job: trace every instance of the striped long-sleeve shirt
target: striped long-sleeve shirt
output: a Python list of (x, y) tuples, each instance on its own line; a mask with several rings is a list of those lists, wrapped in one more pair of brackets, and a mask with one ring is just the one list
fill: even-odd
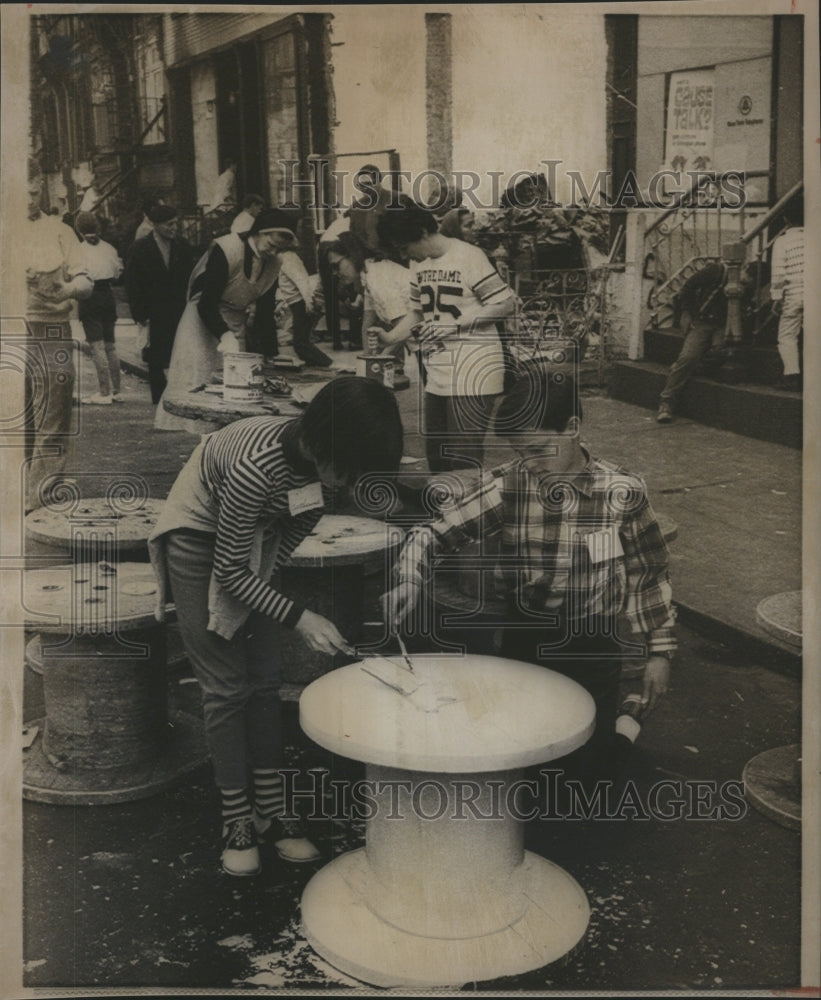
[(645, 636), (648, 653), (673, 652), (676, 644), (667, 548), (641, 479), (618, 466), (589, 457), (582, 472), (535, 480), (518, 461), (485, 473), (457, 504), (445, 508), (437, 519), (410, 532), (397, 565), (397, 581), (426, 582), (436, 555), (454, 551), (479, 538), (501, 537), (501, 548), (493, 571), (497, 594), (531, 614), (554, 614), (559, 608), (568, 619), (613, 618), (623, 611), (634, 632)]
[(313, 530), (333, 496), (332, 491), (322, 488), (320, 505), (296, 514), (290, 513), (295, 492), (309, 487), (318, 488), (316, 471), (311, 464), (300, 463), (298, 456), (292, 454), (283, 438), (289, 424), (266, 417), (254, 417), (235, 422), (207, 438), (201, 455), (200, 470), (202, 480), (218, 509), (214, 558), (214, 576), (224, 589), (252, 609), (293, 627), (304, 610), (251, 570), (250, 562), (253, 543), (260, 521), (265, 523), (266, 532), (276, 532), (280, 538), (276, 561), (277, 567), (285, 563), (299, 543)]

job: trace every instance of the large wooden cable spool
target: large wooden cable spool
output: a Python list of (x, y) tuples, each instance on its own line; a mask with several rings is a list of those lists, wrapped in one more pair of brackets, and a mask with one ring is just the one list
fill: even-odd
[(23, 797), (44, 803), (103, 804), (148, 797), (164, 789), (207, 760), (202, 722), (186, 712), (168, 712), (163, 627), (155, 618), (157, 586), (151, 566), (144, 563), (94, 563), (31, 571), (25, 573), (23, 603), (28, 627), (39, 631), (45, 716), (27, 724), (40, 732), (24, 756)]

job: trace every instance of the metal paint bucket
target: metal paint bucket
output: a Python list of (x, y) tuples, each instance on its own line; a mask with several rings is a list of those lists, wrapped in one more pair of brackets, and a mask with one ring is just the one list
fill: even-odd
[(223, 382), (223, 399), (232, 402), (243, 402), (254, 403), (263, 401), (264, 380), (263, 367), (264, 359), (261, 354), (251, 353), (226, 353), (224, 357)]
[(356, 374), (360, 376), (375, 379), (391, 389), (394, 385), (394, 373), (395, 357), (386, 355), (359, 355), (357, 359)]

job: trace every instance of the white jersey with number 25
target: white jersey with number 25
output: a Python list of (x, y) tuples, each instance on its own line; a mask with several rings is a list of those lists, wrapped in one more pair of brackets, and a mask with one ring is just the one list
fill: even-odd
[(421, 261), (411, 265), (411, 307), (421, 311), (425, 320), (441, 326), (454, 328), (453, 335), (444, 337), (439, 350), (425, 357), (427, 376), (426, 392), (438, 395), (454, 396), (495, 394), (502, 392), (504, 377), (504, 358), (498, 332), (494, 323), (477, 325), (470, 320), (484, 306), (505, 301), (512, 293), (481, 249), (457, 239), (449, 239), (449, 247), (442, 256)]

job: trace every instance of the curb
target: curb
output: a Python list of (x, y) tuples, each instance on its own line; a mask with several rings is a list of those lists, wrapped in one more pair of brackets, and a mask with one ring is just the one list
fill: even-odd
[(765, 668), (799, 680), (802, 674), (802, 652), (782, 643), (763, 632), (757, 633), (721, 620), (689, 606), (676, 602), (680, 622), (697, 633), (731, 648), (739, 656), (748, 656), (761, 662)]

